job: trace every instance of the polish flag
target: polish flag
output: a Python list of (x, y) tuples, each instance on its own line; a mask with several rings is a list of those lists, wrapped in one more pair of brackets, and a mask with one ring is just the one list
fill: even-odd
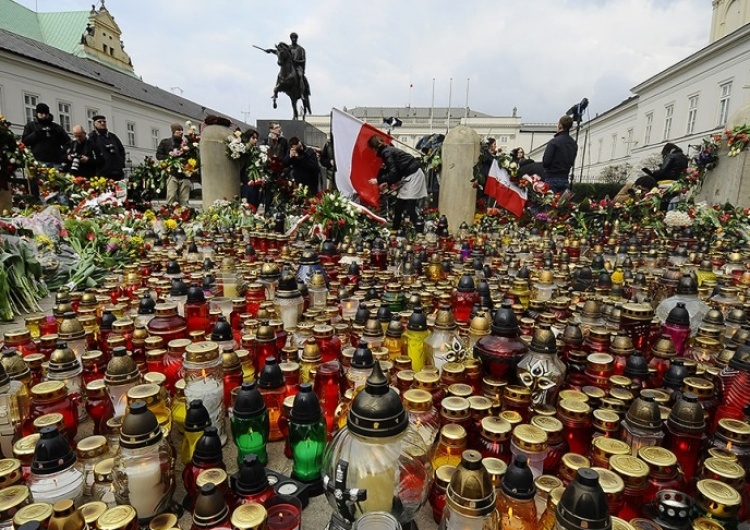
[(498, 205), (511, 212), (517, 217), (521, 216), (527, 200), (527, 192), (512, 183), (508, 171), (499, 167), (497, 160), (493, 159), (485, 185), (484, 191), (488, 195), (495, 199)]
[(336, 185), (342, 194), (350, 197), (357, 193), (361, 201), (374, 207), (379, 206), (379, 193), (378, 186), (371, 184), (368, 180), (376, 178), (382, 162), (372, 149), (367, 146), (368, 139), (373, 135), (380, 135), (386, 143), (390, 145), (391, 139), (387, 134), (371, 125), (363, 122), (347, 113), (334, 108), (331, 115), (331, 127), (334, 145), (334, 159), (336, 171)]

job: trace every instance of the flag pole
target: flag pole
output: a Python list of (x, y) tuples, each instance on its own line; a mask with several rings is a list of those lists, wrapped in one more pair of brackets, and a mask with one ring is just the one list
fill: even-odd
[(449, 92), (448, 103), (447, 116), (446, 133), (450, 128), (451, 111), (452, 91), (452, 76), (449, 80)]
[(429, 119), (430, 132), (432, 135), (433, 131), (433, 125), (434, 111), (435, 89), (435, 79), (433, 76), (432, 81), (432, 96), (430, 112), (430, 121)]
[(468, 119), (469, 101), (469, 94), (470, 78), (467, 78), (466, 89), (466, 99), (465, 103), (464, 120)]

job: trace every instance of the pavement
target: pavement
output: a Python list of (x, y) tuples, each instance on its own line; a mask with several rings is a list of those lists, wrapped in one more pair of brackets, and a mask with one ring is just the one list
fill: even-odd
[[(309, 505), (304, 509), (302, 517), (302, 528), (306, 530), (323, 530), (329, 521), (332, 509), (325, 496), (321, 495), (310, 499)], [(268, 447), (269, 464), (268, 468), (287, 476), (291, 476), (292, 466), (292, 461), (284, 456), (283, 452), (284, 442), (269, 442)], [(414, 520), (420, 530), (436, 530), (438, 525), (433, 521), (431, 506), (427, 502)], [(223, 449), (223, 454), (227, 472), (231, 475), (237, 471), (236, 448), (230, 440)], [(178, 459), (175, 473), (177, 484), (174, 500), (180, 503), (185, 495), (182, 479), (183, 464)], [(24, 326), (24, 317), (18, 317), (14, 322), (0, 322), (0, 333)], [(81, 439), (92, 434), (92, 422), (84, 421), (79, 426), (77, 439)], [(50, 312), (54, 304), (54, 293), (41, 301), (40, 306), (44, 312)], [(182, 529), (192, 528), (192, 519), (189, 513), (185, 513), (180, 520), (180, 525)], [(171, 441), (174, 447), (179, 449), (183, 437), (174, 429), (171, 435)]]

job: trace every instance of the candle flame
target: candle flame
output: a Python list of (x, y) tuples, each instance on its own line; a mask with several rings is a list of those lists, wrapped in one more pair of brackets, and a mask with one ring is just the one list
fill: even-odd
[(728, 452), (732, 450), (732, 442), (728, 440), (726, 448)]
[(508, 517), (511, 518), (513, 517), (513, 511), (512, 507), (509, 507), (508, 512)]
[(202, 377), (205, 383), (206, 379), (206, 373), (205, 369), (202, 369), (201, 371)]

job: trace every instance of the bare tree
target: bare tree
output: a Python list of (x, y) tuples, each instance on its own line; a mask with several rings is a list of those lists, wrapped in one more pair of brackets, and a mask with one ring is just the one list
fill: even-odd
[(621, 185), (626, 182), (632, 169), (632, 165), (628, 163), (623, 164), (611, 165), (602, 170), (599, 175), (599, 181), (608, 184), (617, 184)]

